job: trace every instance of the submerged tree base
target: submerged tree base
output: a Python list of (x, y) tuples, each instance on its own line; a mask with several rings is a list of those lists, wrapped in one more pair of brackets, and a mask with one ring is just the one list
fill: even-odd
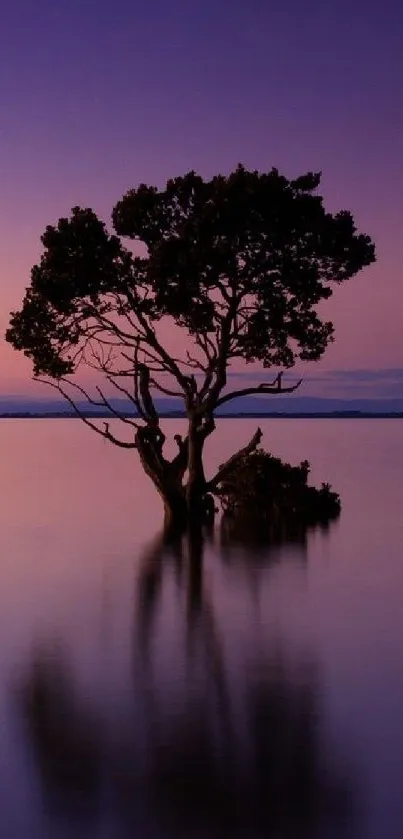
[(341, 502), (338, 494), (332, 490), (329, 484), (322, 484), (319, 489), (307, 483), (310, 467), (308, 461), (303, 461), (297, 466), (292, 466), (262, 449), (259, 449), (246, 455), (235, 463), (233, 468), (225, 477), (216, 492), (223, 510), (222, 526), (224, 530), (231, 530), (233, 537), (237, 531), (243, 537), (248, 534), (251, 539), (282, 539), (286, 533), (290, 539), (294, 533), (297, 539), (301, 531), (313, 526), (321, 525), (325, 526), (338, 517), (341, 510)]

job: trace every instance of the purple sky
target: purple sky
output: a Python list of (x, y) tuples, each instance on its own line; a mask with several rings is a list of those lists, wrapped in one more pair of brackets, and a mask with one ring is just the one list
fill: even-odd
[[(325, 309), (336, 325), (336, 341), (321, 364), (310, 370), (310, 375), (333, 369), (403, 368), (401, 265), (403, 261), (403, 5), (400, 0), (366, 3), (355, 0), (282, 0), (281, 4), (264, 0), (143, 0), (65, 0), (3, 0), (0, 13), (0, 217), (1, 333), (7, 325), (9, 309), (19, 307), (31, 266), (40, 253), (39, 237), (47, 223), (55, 221), (75, 204), (91, 205), (106, 221), (120, 194), (141, 180), (158, 184), (193, 167), (205, 176), (228, 171), (238, 162), (260, 170), (276, 166), (290, 177), (309, 169), (323, 170), (323, 190), (329, 209), (352, 209), (359, 228), (373, 236), (377, 245), (378, 263), (337, 292)], [(20, 355), (0, 345), (0, 393), (30, 392), (30, 366)], [(367, 385), (372, 395), (377, 393), (377, 377)], [(346, 378), (346, 395), (351, 392), (351, 382)]]

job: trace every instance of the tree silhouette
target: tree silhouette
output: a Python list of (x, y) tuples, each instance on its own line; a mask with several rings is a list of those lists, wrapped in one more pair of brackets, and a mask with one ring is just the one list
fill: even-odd
[[(113, 236), (91, 209), (73, 208), (70, 218), (61, 218), (56, 226), (48, 226), (42, 238), (44, 250), (40, 263), (32, 268), (31, 281), (20, 312), (14, 312), (5, 338), (33, 361), (34, 377), (45, 377), (94, 431), (120, 447), (137, 450), (144, 468), (163, 499), (167, 521), (182, 523), (201, 518), (210, 484), (203, 469), (203, 443), (213, 431), (215, 410), (241, 395), (292, 392), (297, 385), (283, 386), (282, 373), (298, 360), (319, 360), (333, 335), (332, 323), (320, 319), (316, 306), (332, 295), (331, 283), (341, 283), (375, 260), (374, 247), (368, 236), (358, 234), (350, 212), (327, 213), (319, 194), (320, 174), (309, 173), (291, 181), (274, 169), (264, 174), (240, 166), (227, 177), (217, 176), (206, 182), (194, 172), (170, 180), (162, 190), (143, 184), (127, 193), (113, 210)], [(182, 399), (188, 422), (186, 437), (175, 436), (179, 452), (169, 461), (164, 454), (165, 439), (155, 401), (157, 393)], [(227, 391), (228, 366), (237, 361), (254, 362), (280, 371), (270, 383), (266, 381), (235, 391)], [(83, 398), (130, 428), (130, 440), (119, 438), (108, 423), (99, 425), (88, 417), (76, 401)], [(73, 375), (87, 365), (102, 376), (103, 386), (89, 392)], [(179, 330), (184, 350), (178, 357), (168, 350), (163, 325)], [(122, 236), (143, 244), (143, 256), (136, 255), (122, 243)], [(124, 397), (135, 417), (117, 408), (110, 393)], [(216, 487), (220, 476), (214, 476), (210, 488)], [(251, 452), (256, 444), (254, 437), (249, 444)]]

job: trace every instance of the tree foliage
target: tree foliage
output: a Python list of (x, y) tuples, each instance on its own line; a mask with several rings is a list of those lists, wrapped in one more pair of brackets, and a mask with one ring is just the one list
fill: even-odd
[[(33, 359), (36, 374), (45, 373), (55, 377), (72, 371), (87, 357), (83, 342), (105, 345), (108, 339), (131, 348), (137, 342), (160, 353), (153, 344), (155, 323), (168, 315), (191, 333), (209, 362), (208, 353), (225, 354), (225, 360), (236, 357), (262, 362), (264, 366), (291, 367), (297, 358), (319, 359), (333, 333), (331, 323), (321, 321), (314, 307), (332, 294), (330, 282), (341, 283), (374, 260), (374, 248), (368, 236), (357, 234), (351, 213), (328, 214), (316, 190), (320, 182), (320, 174), (311, 174), (289, 181), (275, 170), (263, 175), (239, 168), (228, 177), (216, 177), (207, 182), (193, 172), (168, 182), (164, 191), (144, 185), (128, 192), (113, 210), (113, 224), (118, 235), (143, 242), (149, 251), (145, 258), (134, 257), (117, 236), (110, 234), (91, 209), (74, 208), (70, 218), (61, 218), (56, 226), (48, 226), (41, 240), (45, 250), (39, 265), (33, 267), (31, 281), (21, 311), (13, 314), (7, 339)], [(160, 358), (174, 372), (174, 360)], [(214, 342), (209, 351), (209, 335)]]
[(218, 484), (216, 493), (220, 500), (225, 515), (265, 528), (270, 527), (296, 524), (304, 526), (326, 524), (339, 516), (341, 508), (340, 499), (328, 484), (323, 483), (319, 489), (307, 483), (311, 465), (306, 460), (294, 467), (260, 448), (237, 457), (233, 464), (227, 464)]

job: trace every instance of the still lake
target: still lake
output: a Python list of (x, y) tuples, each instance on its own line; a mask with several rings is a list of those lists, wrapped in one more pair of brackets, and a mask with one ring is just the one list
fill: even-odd
[[(0, 732), (0, 837), (21, 839), (79, 837), (94, 839), (195, 837), (202, 839), (229, 837), (286, 839), (400, 839), (403, 835), (403, 425), (399, 420), (262, 420), (265, 448), (295, 463), (308, 458), (312, 467), (311, 482), (328, 481), (340, 493), (343, 507), (340, 519), (326, 530), (311, 530), (303, 541), (250, 549), (221, 539), (219, 531), (202, 545), (184, 543), (167, 553), (160, 544), (161, 507), (151, 483), (144, 477), (134, 453), (114, 448), (74, 420), (2, 420), (0, 424), (1, 471), (0, 492)], [(249, 420), (221, 420), (207, 450), (207, 472), (247, 441), (259, 423)], [(171, 435), (184, 428), (180, 421), (168, 420), (163, 425)]]

